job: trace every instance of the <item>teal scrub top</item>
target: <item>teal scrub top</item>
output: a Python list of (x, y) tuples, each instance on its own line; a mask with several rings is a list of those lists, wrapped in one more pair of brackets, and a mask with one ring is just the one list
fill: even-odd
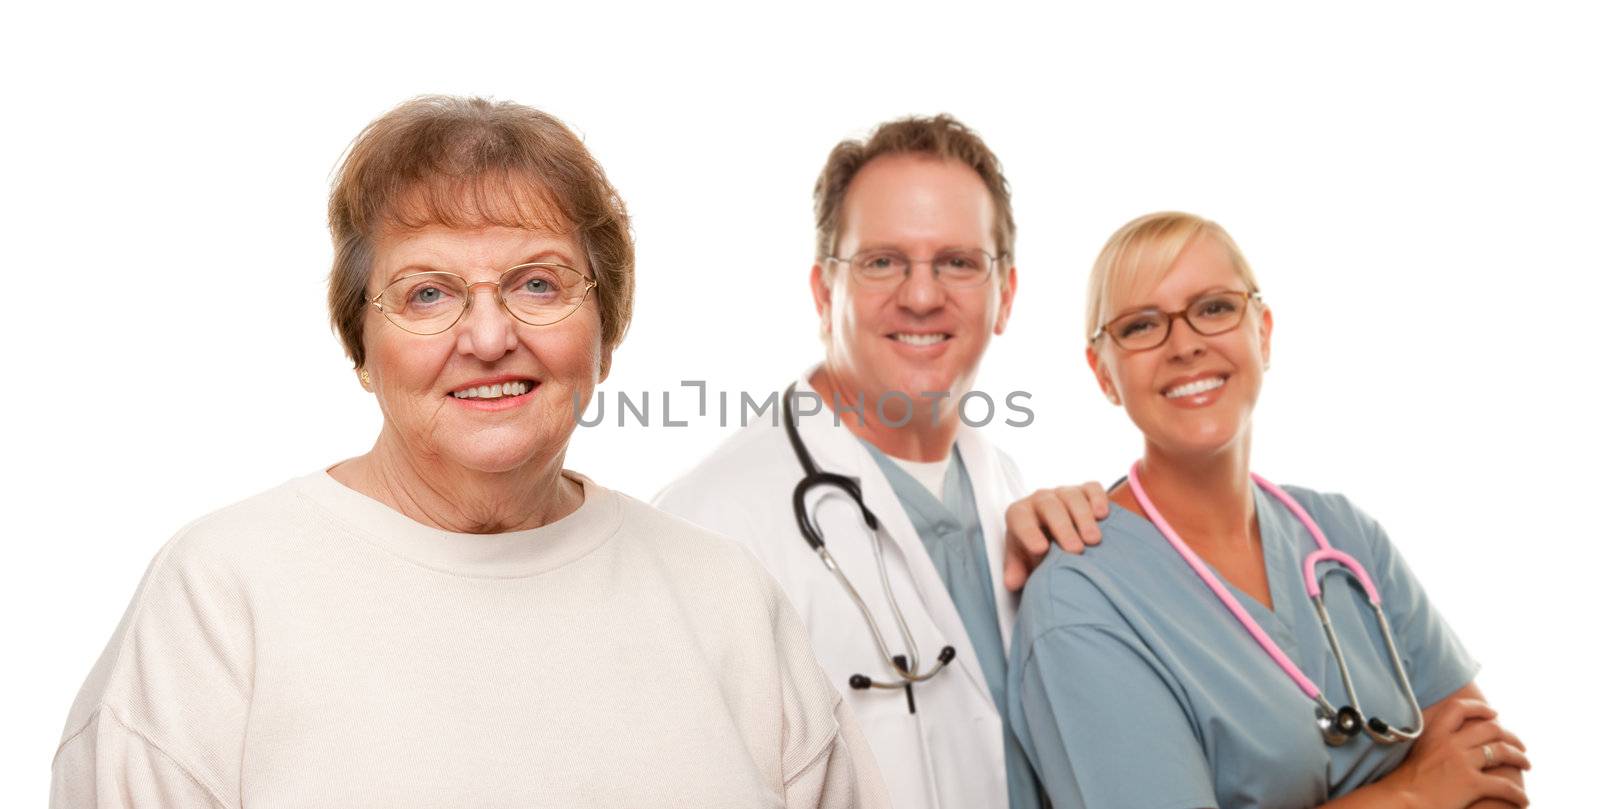
[(1010, 809), (1033, 809), (1040, 806), (1039, 788), (1009, 721), (1005, 700), (1007, 659), (1000, 630), (997, 606), (975, 492), (959, 451), (952, 447), (952, 458), (946, 470), (940, 499), (880, 450), (863, 442), (878, 464), (918, 534), (953, 601), (978, 658), (982, 672), (1001, 717)]
[[(1314, 704), (1270, 658), (1150, 522), (1114, 504), (1102, 525), (1103, 541), (1079, 557), (1053, 549), (1026, 585), (1012, 647), (1007, 699), (1013, 727), (1056, 808), (1130, 806), (1158, 809), (1209, 807), (1313, 807), (1378, 780), (1402, 762), (1410, 744), (1380, 745), (1361, 734), (1340, 748), (1325, 745), (1314, 718)], [(1378, 524), (1342, 496), (1284, 487), (1316, 520), (1333, 546), (1354, 556), (1373, 578), (1420, 705), (1427, 707), (1472, 682), (1477, 668)], [(1349, 703), (1339, 673), (1301, 576), (1301, 560), (1318, 546), (1286, 506), (1256, 487), (1255, 502), (1274, 611), (1222, 580), (1255, 620), (1336, 707)], [(1403, 727), (1414, 723), (1365, 595), (1348, 575), (1324, 578), (1325, 601), (1364, 711)]]

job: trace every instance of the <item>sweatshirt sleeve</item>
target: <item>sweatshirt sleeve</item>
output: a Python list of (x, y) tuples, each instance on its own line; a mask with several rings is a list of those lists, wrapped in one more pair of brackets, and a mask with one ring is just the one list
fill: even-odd
[(888, 795), (876, 762), (854, 716), (814, 658), (806, 630), (789, 602), (777, 590), (774, 582), (775, 600), (774, 633), (782, 663), (784, 716), (782, 760), (786, 806), (825, 809), (876, 809), (889, 807)]
[(51, 809), (168, 809), (172, 807), (203, 809), (225, 809), (225, 805), (180, 762), (116, 718), (107, 707), (102, 706), (92, 717), (89, 724), (65, 742), (57, 753), (53, 769), (50, 799)]
[(876, 809), (889, 807), (889, 799), (875, 761), (870, 754), (867, 742), (847, 704), (836, 697), (834, 714), (839, 728), (831, 742), (811, 762), (789, 777), (785, 787), (786, 805), (792, 807), (820, 807), (844, 809)]
[(77, 696), (52, 765), (51, 806), (66, 809), (81, 807), (237, 807), (240, 767), (252, 679), (254, 642), (249, 606), (237, 567), (226, 551), (227, 539), (216, 532), (192, 529), (180, 534), (155, 557), (114, 635)]

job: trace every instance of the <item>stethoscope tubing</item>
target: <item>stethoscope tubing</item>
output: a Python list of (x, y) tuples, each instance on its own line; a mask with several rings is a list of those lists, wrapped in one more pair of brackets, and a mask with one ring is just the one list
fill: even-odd
[[(944, 669), (954, 657), (954, 647), (946, 645), (941, 651), (934, 665), (927, 672), (921, 671), (919, 650), (890, 583), (883, 551), (882, 524), (865, 503), (858, 482), (845, 476), (820, 470), (799, 436), (797, 423), (792, 407), (795, 385), (791, 384), (784, 392), (781, 408), (786, 434), (804, 475), (793, 491), (792, 504), (798, 525), (803, 537), (842, 586), (865, 620), (882, 659), (896, 675), (897, 679), (885, 682), (859, 675), (852, 676), (850, 684), (854, 688), (902, 689), (911, 684), (927, 681)], [(811, 491), (830, 486), (845, 493), (858, 507), (869, 532), (879, 579), (897, 629), (906, 648), (906, 656), (896, 655), (890, 650), (879, 626), (864, 600), (827, 548), (819, 528), (812, 521), (804, 500)]]
[[(1131, 491), (1152, 524), (1272, 660), (1318, 708), (1319, 721), (1330, 744), (1343, 744), (1356, 723), (1372, 739), (1388, 745), (1419, 738), (1425, 722), (1383, 609), (1379, 592), (1364, 567), (1350, 555), (1333, 548), (1322, 530), (1300, 504), (1284, 490), (1252, 472), (1250, 479), (1286, 506), (1312, 536), (1319, 548), (1306, 556), (1302, 569), (1306, 592), (1314, 606), (1351, 703), (1349, 709), (1336, 709), (1325, 697), (1319, 687), (1287, 656), (1165, 519), (1144, 490), (1139, 477), (1139, 462), (1134, 463), (1127, 478)], [(1339, 571), (1356, 579), (1373, 609), (1390, 662), (1417, 721), (1415, 729), (1395, 727), (1376, 717), (1365, 718), (1338, 637), (1324, 604), (1322, 582), (1315, 569), (1321, 561), (1337, 564), (1327, 572)]]

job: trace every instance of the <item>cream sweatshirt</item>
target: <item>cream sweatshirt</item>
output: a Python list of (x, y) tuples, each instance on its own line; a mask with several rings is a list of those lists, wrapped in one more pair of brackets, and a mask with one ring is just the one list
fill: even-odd
[(771, 577), (738, 545), (580, 477), (586, 500), (573, 515), (538, 529), (493, 535), (454, 534), (422, 525), (318, 472), (214, 513), (186, 527), (158, 553), (71, 711), (53, 767), (52, 807), (675, 807), (886, 807), (881, 779), (854, 719), (813, 659), (805, 629)]

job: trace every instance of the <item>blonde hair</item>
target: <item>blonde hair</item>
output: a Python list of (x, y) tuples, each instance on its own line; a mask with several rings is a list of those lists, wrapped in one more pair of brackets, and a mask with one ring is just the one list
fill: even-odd
[(1159, 282), (1171, 269), (1179, 255), (1199, 236), (1206, 235), (1224, 248), (1250, 293), (1260, 290), (1252, 270), (1236, 243), (1222, 227), (1214, 222), (1189, 213), (1168, 211), (1144, 215), (1122, 226), (1108, 240), (1095, 262), (1090, 276), (1087, 299), (1085, 338), (1090, 341), (1103, 323), (1114, 314), (1110, 310), (1113, 289)]
[(339, 168), (329, 198), (329, 228), (336, 249), (329, 286), (329, 316), (350, 358), (358, 368), (366, 364), (363, 329), (374, 243), (383, 228), (416, 229), (433, 223), (458, 229), (495, 225), (573, 233), (596, 280), (604, 349), (609, 352), (619, 344), (631, 320), (634, 294), (634, 246), (626, 206), (580, 138), (555, 117), (530, 107), (480, 98), (436, 95), (412, 98), (371, 123), (359, 134)]

